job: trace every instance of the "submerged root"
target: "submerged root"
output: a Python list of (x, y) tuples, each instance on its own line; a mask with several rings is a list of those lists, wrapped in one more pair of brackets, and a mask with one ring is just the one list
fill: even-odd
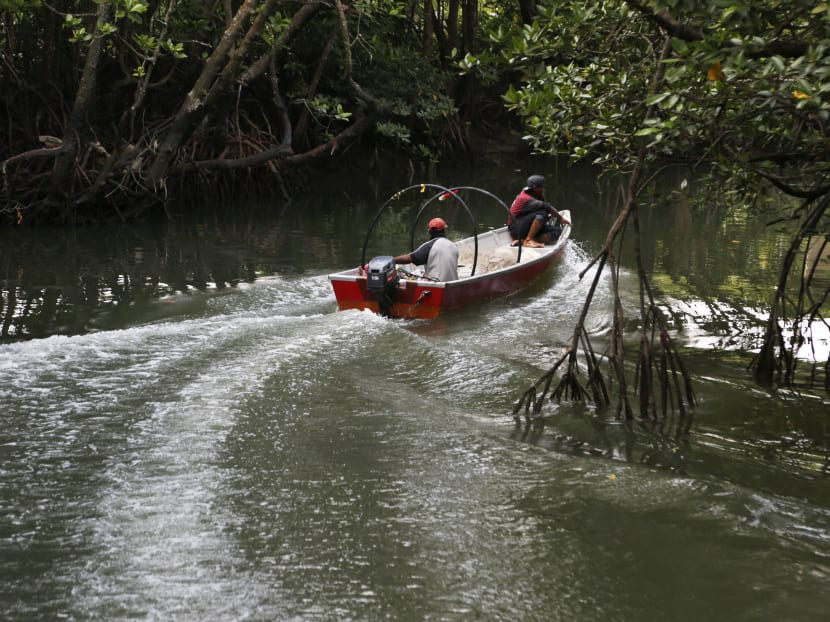
[[(641, 419), (658, 419), (658, 412), (663, 418), (671, 411), (678, 410), (685, 416), (688, 407), (696, 403), (690, 377), (674, 341), (670, 336), (668, 324), (656, 305), (653, 292), (639, 254), (640, 242), (636, 203), (641, 170), (637, 166), (630, 179), (624, 205), (607, 238), (604, 248), (579, 275), (581, 279), (593, 265), (598, 267), (576, 324), (570, 345), (549, 371), (529, 387), (513, 407), (514, 419), (524, 409), (526, 417), (539, 417), (545, 398), (556, 400), (591, 401), (600, 406), (608, 406), (611, 402), (610, 384), (615, 381), (617, 399), (616, 418), (632, 419), (634, 415), (629, 394), (629, 384), (626, 373), (626, 348), (624, 336), (625, 314), (620, 293), (619, 268), (613, 250), (622, 248), (623, 234), (630, 219), (633, 223), (636, 239), (634, 244), (640, 295), (640, 340), (634, 367), (634, 391), (639, 397), (639, 414)], [(610, 268), (613, 304), (611, 333), (607, 352), (600, 356), (594, 349), (586, 327), (586, 318), (602, 272), (606, 265)], [(600, 366), (604, 358), (608, 363), (607, 377)], [(584, 359), (581, 367), (579, 361), (579, 353)]]
[[(799, 351), (811, 337), (812, 325), (830, 325), (826, 315), (827, 303), (830, 298), (830, 287), (817, 281), (817, 270), (824, 257), (828, 242), (828, 236), (821, 237), (815, 242), (815, 232), (819, 230), (830, 205), (830, 194), (825, 194), (819, 201), (813, 197), (806, 200), (800, 210), (801, 224), (786, 253), (775, 290), (761, 348), (750, 364), (750, 369), (759, 384), (768, 388), (805, 386), (808, 390), (822, 385), (815, 375), (820, 361), (815, 360), (808, 370), (799, 372), (799, 365), (805, 362), (798, 355)], [(824, 364), (822, 389), (830, 392), (830, 354)]]

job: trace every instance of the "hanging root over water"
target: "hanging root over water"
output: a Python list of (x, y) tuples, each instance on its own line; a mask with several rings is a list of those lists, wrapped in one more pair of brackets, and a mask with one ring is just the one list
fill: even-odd
[[(586, 371), (584, 380), (578, 361), (579, 350), (572, 344), (547, 373), (530, 386), (515, 404), (512, 413), (514, 418), (518, 419), (520, 411), (524, 409), (526, 419), (540, 416), (543, 404), (546, 398), (555, 401), (567, 400), (576, 401), (591, 401), (607, 405), (609, 398), (604, 379), (599, 366), (601, 359), (592, 348), (588, 334), (582, 327), (578, 327), (573, 340), (579, 343), (585, 356)], [(553, 384), (559, 370), (564, 365), (565, 370), (554, 387)]]
[[(646, 147), (642, 146), (638, 151), (634, 166), (628, 181), (624, 204), (608, 233), (602, 250), (579, 275), (581, 279), (594, 265), (598, 267), (575, 328), (570, 346), (554, 366), (525, 392), (513, 408), (514, 419), (524, 407), (526, 417), (540, 417), (543, 401), (548, 396), (553, 400), (567, 399), (593, 402), (600, 406), (610, 405), (608, 383), (618, 382), (616, 418), (633, 419), (633, 413), (626, 374), (624, 332), (624, 311), (620, 294), (619, 270), (615, 252), (621, 252), (625, 228), (632, 220), (635, 233), (634, 250), (639, 284), (640, 338), (633, 385), (639, 396), (639, 417), (657, 419), (659, 394), (660, 413), (665, 417), (669, 409), (679, 409), (682, 416), (695, 401), (690, 378), (668, 329), (667, 323), (657, 306), (640, 253), (640, 240), (637, 204), (646, 158)], [(601, 274), (607, 263), (610, 271), (613, 302), (612, 329), (607, 354), (608, 366), (607, 383), (600, 368), (603, 356), (598, 356), (591, 343), (585, 323)], [(666, 59), (671, 51), (671, 37), (666, 33), (650, 89), (651, 94), (656, 93), (663, 80)], [(578, 361), (579, 351), (584, 357), (584, 377)], [(653, 105), (645, 112), (644, 120), (653, 116)], [(563, 371), (557, 383), (553, 384), (561, 367)]]
[[(687, 407), (695, 404), (696, 400), (689, 374), (674, 341), (669, 334), (664, 317), (654, 303), (650, 289), (648, 289), (649, 303), (645, 309), (644, 320), (640, 338), (640, 346), (635, 371), (635, 382), (639, 396), (640, 418), (656, 420), (658, 416), (658, 404), (660, 416), (666, 417), (669, 411), (678, 411), (684, 417), (687, 413)], [(641, 280), (641, 286), (647, 288), (648, 282)], [(626, 418), (631, 418), (630, 412), (626, 411)]]
[[(577, 401), (586, 401), (591, 400), (599, 404), (609, 404), (609, 398), (603, 375), (600, 369), (602, 356), (596, 353), (591, 343), (589, 334), (585, 328), (585, 321), (606, 258), (600, 257), (600, 267), (596, 272), (568, 348), (551, 369), (530, 386), (514, 405), (512, 414), (514, 418), (518, 419), (520, 411), (524, 408), (526, 418), (539, 417), (545, 399), (549, 396), (552, 401), (570, 400)], [(577, 359), (581, 348), (585, 358), (585, 371), (584, 378)], [(551, 388), (559, 370), (564, 365), (564, 371), (556, 385)], [(580, 278), (585, 274), (584, 270)]]
[[(602, 407), (610, 405), (611, 401), (609, 386), (616, 381), (617, 389), (616, 418), (632, 419), (634, 410), (629, 395), (629, 385), (625, 370), (624, 315), (619, 293), (618, 273), (611, 254), (600, 257), (600, 264), (578, 321), (569, 347), (547, 372), (528, 388), (514, 405), (512, 414), (517, 420), (523, 410), (527, 420), (540, 417), (544, 401), (589, 401)], [(639, 418), (656, 420), (659, 416), (666, 417), (669, 411), (679, 411), (682, 417), (687, 414), (687, 408), (694, 405), (695, 399), (690, 376), (668, 328), (665, 318), (657, 306), (648, 280), (642, 269), (638, 267), (640, 288), (640, 333), (632, 386), (639, 397)], [(598, 278), (607, 260), (611, 265), (614, 304), (612, 330), (606, 353), (597, 354), (584, 323), (596, 289)], [(601, 367), (604, 358), (608, 361), (607, 379)], [(580, 366), (580, 353), (583, 361)]]
[[(694, 405), (695, 399), (690, 377), (672, 337), (666, 320), (656, 304), (651, 286), (640, 256), (640, 241), (636, 201), (639, 191), (640, 167), (636, 166), (630, 179), (625, 204), (609, 233), (603, 249), (580, 274), (580, 279), (596, 264), (596, 271), (568, 348), (550, 370), (529, 387), (513, 407), (513, 417), (517, 419), (523, 408), (527, 419), (540, 417), (543, 403), (546, 398), (553, 400), (591, 401), (603, 408), (611, 403), (609, 385), (617, 382), (617, 399), (616, 418), (633, 419), (633, 410), (630, 398), (625, 363), (624, 320), (625, 316), (620, 293), (619, 268), (613, 250), (622, 247), (622, 237), (630, 219), (635, 225), (635, 255), (639, 286), (640, 313), (639, 346), (634, 369), (634, 390), (639, 396), (639, 415), (641, 419), (657, 419), (659, 412), (664, 418), (670, 410), (686, 415), (688, 406)], [(595, 294), (601, 274), (607, 263), (610, 272), (613, 302), (612, 327), (608, 349), (603, 355), (598, 355), (591, 342), (586, 326), (586, 318)], [(605, 357), (608, 361), (607, 382), (600, 365)], [(579, 367), (579, 352), (584, 358), (584, 367)]]
[[(820, 361), (816, 360), (814, 347), (814, 362), (806, 373), (797, 375), (799, 360), (798, 352), (812, 340), (812, 326), (830, 325), (826, 316), (827, 302), (830, 298), (830, 287), (819, 283), (817, 277), (819, 265), (825, 258), (830, 235), (822, 234), (822, 222), (830, 206), (830, 192), (820, 196), (808, 196), (798, 212), (802, 222), (787, 251), (774, 294), (761, 349), (749, 365), (757, 382), (766, 387), (794, 387), (799, 384), (811, 389), (821, 385), (816, 376), (823, 375), (823, 389), (830, 393), (830, 354), (823, 364), (823, 374), (819, 373)], [(798, 282), (795, 287), (788, 286), (790, 278)], [(789, 328), (790, 336), (785, 335), (785, 327)], [(798, 256), (802, 256), (802, 262), (798, 262)]]

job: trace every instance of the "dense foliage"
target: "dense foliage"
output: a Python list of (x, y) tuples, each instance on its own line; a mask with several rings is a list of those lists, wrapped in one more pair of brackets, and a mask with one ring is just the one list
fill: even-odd
[[(421, 5), (392, 1), (324, 4), (270, 0), (207, 3), (191, 0), (74, 0), (56, 5), (35, 0), (1, 0), (0, 11), (5, 27), (0, 37), (0, 81), (2, 85), (3, 137), (0, 156), (4, 186), (0, 214), (9, 222), (94, 221), (131, 218), (149, 206), (163, 204), (170, 196), (195, 195), (212, 196), (253, 188), (290, 190), (303, 179), (292, 172), (345, 152), (351, 144), (370, 136), (378, 149), (398, 149), (411, 157), (432, 161), (448, 151), (465, 149), (465, 139), (439, 52), (425, 44)], [(443, 47), (461, 45), (462, 37), (442, 34)]]
[[(637, 205), (647, 181), (666, 166), (681, 166), (710, 175), (731, 192), (731, 202), (771, 210), (793, 235), (772, 305), (765, 342), (754, 365), (755, 376), (766, 384), (793, 384), (798, 361), (793, 354), (810, 336), (810, 328), (826, 322), (828, 289), (813, 282), (818, 264), (827, 253), (830, 183), (830, 4), (824, 1), (660, 0), (610, 0), (601, 2), (542, 3), (532, 24), (503, 24), (492, 31), (489, 48), (464, 57), (461, 68), (489, 80), (510, 73), (515, 81), (505, 94), (505, 103), (523, 119), (528, 139), (539, 152), (568, 155), (573, 160), (589, 159), (605, 170), (631, 173), (627, 201), (597, 262), (617, 266), (620, 235), (631, 222), (637, 233)], [(686, 376), (657, 307), (648, 277), (641, 265), (641, 346), (637, 361), (641, 414), (654, 413), (653, 391), (662, 392), (662, 405), (694, 398), (684, 387)], [(553, 394), (588, 392), (602, 400), (607, 390), (593, 371), (598, 361), (586, 334), (577, 329), (570, 355), (569, 371)], [(615, 338), (608, 357), (625, 394), (621, 310), (617, 308)], [(587, 357), (589, 376), (584, 386), (576, 379), (575, 354), (579, 346)], [(631, 413), (624, 396), (619, 409)], [(830, 365), (824, 362), (826, 387)], [(773, 188), (780, 194), (769, 200)]]
[(525, 120), (529, 138), (540, 151), (565, 154), (575, 159), (589, 157), (602, 166), (630, 170), (641, 147), (646, 161), (718, 165), (728, 178), (740, 173), (761, 174), (799, 194), (825, 192), (830, 137), (826, 128), (830, 118), (830, 4), (813, 0), (747, 2), (722, 0), (641, 2), (614, 0), (597, 3), (551, 3), (548, 8), (540, 6), (537, 20), (530, 25), (495, 30), (489, 50), (478, 56), (468, 55), (462, 64), (469, 69), (484, 68), (484, 75), (515, 71), (519, 82), (504, 98)]

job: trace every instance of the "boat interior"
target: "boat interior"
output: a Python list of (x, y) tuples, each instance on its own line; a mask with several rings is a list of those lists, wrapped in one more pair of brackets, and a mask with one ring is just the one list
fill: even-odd
[[(476, 267), (476, 276), (508, 267), (513, 264), (517, 263), (518, 248), (511, 246), (512, 240), (508, 232), (504, 228), (496, 231), (488, 231), (478, 235), (478, 261)], [(470, 276), (473, 264), (474, 247), (472, 237), (458, 243), (459, 247), (458, 272), (460, 278), (466, 278)], [(522, 248), (521, 263), (535, 259), (549, 251), (551, 246), (544, 249)]]

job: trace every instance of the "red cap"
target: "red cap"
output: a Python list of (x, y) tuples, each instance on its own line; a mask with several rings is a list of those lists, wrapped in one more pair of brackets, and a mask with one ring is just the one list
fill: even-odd
[(443, 230), (447, 228), (446, 222), (441, 218), (437, 217), (430, 220), (428, 224), (428, 229)]

